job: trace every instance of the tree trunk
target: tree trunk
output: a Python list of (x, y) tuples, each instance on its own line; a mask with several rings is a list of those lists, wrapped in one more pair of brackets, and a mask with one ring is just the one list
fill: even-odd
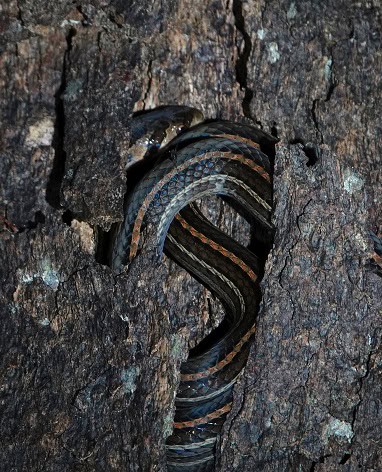
[[(128, 272), (116, 276), (104, 262), (103, 246), (95, 237), (123, 219), (123, 198), (136, 182), (137, 175), (124, 175), (132, 112), (169, 104), (186, 104), (202, 110), (207, 118), (222, 118), (254, 124), (280, 138), (275, 159), (274, 192), (274, 221), (277, 231), (262, 284), (263, 300), (249, 360), (235, 390), (233, 409), (226, 422), (217, 453), (216, 471), (331, 471), (382, 470), (381, 345), (382, 322), (381, 277), (369, 268), (373, 245), (368, 232), (382, 231), (380, 71), (382, 67), (380, 2), (376, 1), (209, 1), (99, 0), (89, 3), (18, 0), (2, 5), (1, 78), (1, 282), (1, 464), (6, 471), (165, 471), (165, 438), (171, 433), (180, 362), (186, 358), (189, 345), (201, 339), (220, 316), (220, 305), (191, 277), (167, 258), (152, 271), (153, 253), (140, 254)], [(222, 203), (215, 203), (215, 214), (222, 212), (221, 225), (246, 238), (240, 218)]]

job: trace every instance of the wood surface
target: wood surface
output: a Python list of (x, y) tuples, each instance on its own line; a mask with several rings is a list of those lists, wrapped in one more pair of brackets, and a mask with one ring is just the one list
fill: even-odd
[[(174, 402), (180, 362), (186, 358), (189, 346), (201, 339), (222, 316), (220, 304), (190, 276), (166, 258), (157, 265), (153, 248), (140, 255), (127, 272), (116, 276), (106, 264), (102, 235), (123, 218), (123, 196), (133, 188), (140, 174), (124, 174), (132, 113), (168, 104), (185, 104), (201, 109), (207, 118), (221, 118), (255, 124), (280, 139), (275, 158), (274, 197), (275, 242), (267, 261), (258, 329), (247, 366), (235, 390), (234, 405), (219, 445), (216, 471), (382, 471), (382, 379), (382, 278), (370, 270), (372, 243), (368, 231), (382, 232), (381, 141), (381, 1), (297, 1), (102, 0), (82, 3), (77, 1), (13, 0), (2, 3), (0, 11), (0, 256), (0, 376), (0, 462), (6, 471), (165, 471), (165, 438), (171, 433)], [(221, 226), (243, 242), (248, 238), (248, 228), (224, 203), (204, 204)]]

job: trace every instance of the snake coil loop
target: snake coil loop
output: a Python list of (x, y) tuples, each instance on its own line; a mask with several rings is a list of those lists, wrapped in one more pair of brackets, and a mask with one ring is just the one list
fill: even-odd
[(127, 201), (124, 222), (115, 240), (112, 258), (113, 269), (119, 270), (135, 257), (140, 246), (142, 229), (149, 223), (155, 228), (155, 237), (159, 254), (163, 251), (215, 294), (223, 304), (225, 315), (223, 322), (196, 347), (181, 367), (181, 379), (175, 402), (176, 406), (173, 433), (167, 440), (168, 471), (209, 471), (214, 467), (216, 441), (227, 414), (231, 410), (233, 387), (247, 360), (249, 348), (249, 341), (255, 330), (255, 320), (260, 299), (259, 280), (262, 274), (264, 261), (252, 252), (212, 225), (193, 203), (196, 199), (217, 195), (228, 198), (255, 227), (254, 246), (263, 247), (272, 243), (273, 229), (271, 221), (272, 193), (271, 167), (268, 156), (260, 150), (265, 146), (274, 145), (277, 139), (253, 127), (225, 121), (200, 122), (203, 118), (199, 111), (188, 107), (165, 107), (136, 117), (133, 121), (131, 151), (128, 167), (148, 155), (155, 155), (161, 147), (166, 146), (160, 159), (139, 183)]

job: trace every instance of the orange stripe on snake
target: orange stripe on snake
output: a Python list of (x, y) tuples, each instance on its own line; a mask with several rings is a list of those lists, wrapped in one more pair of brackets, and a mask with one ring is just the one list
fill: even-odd
[(131, 261), (135, 256), (137, 252), (140, 236), (140, 231), (143, 220), (150, 203), (153, 199), (156, 193), (177, 174), (184, 171), (191, 166), (199, 162), (203, 159), (220, 158), (239, 161), (257, 172), (266, 180), (270, 183), (270, 176), (262, 167), (256, 164), (249, 159), (242, 156), (227, 152), (213, 152), (215, 151), (199, 155), (181, 165), (176, 167), (173, 171), (168, 174), (160, 181), (156, 185), (147, 196), (138, 212), (137, 218), (136, 218), (133, 231), (131, 246), (129, 257)]

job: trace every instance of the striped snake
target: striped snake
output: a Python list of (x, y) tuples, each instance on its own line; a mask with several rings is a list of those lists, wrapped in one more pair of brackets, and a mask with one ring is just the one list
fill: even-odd
[[(259, 280), (262, 274), (264, 262), (264, 246), (269, 249), (273, 234), (271, 219), (272, 193), (271, 165), (267, 156), (261, 149), (275, 145), (276, 139), (260, 130), (250, 126), (224, 121), (202, 122), (203, 115), (193, 108), (172, 106), (158, 109), (135, 117), (132, 123), (132, 141), (127, 167), (149, 157), (155, 157), (156, 162), (135, 188), (126, 202), (124, 220), (113, 243), (112, 268), (118, 271), (130, 262), (142, 247), (142, 231), (147, 227), (153, 228), (158, 254), (164, 252), (218, 297), (222, 303), (225, 313), (222, 323), (190, 351), (188, 360), (182, 364), (180, 382), (175, 401), (176, 408), (172, 434), (167, 440), (167, 466), (169, 471), (206, 471), (214, 469), (216, 441), (227, 414), (231, 408), (234, 385), (247, 360), (250, 339), (255, 330), (255, 320), (260, 299)], [(255, 228), (253, 246), (262, 250), (252, 252), (211, 224), (193, 202), (211, 195), (224, 196)]]

